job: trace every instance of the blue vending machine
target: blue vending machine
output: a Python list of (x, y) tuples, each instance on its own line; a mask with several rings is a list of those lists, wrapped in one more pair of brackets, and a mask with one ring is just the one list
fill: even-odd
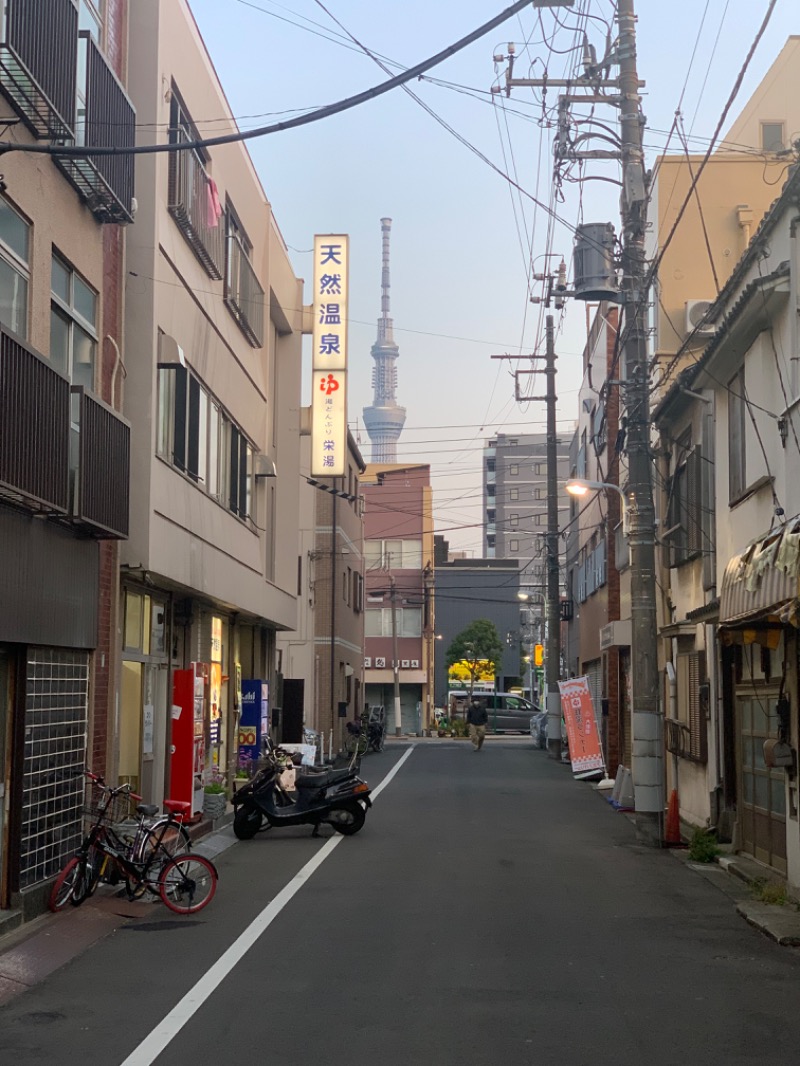
[(262, 747), (262, 738), (268, 735), (269, 727), (269, 684), (266, 680), (249, 679), (242, 681), (242, 701), (238, 732), (238, 756), (239, 766), (246, 766), (250, 760), (255, 763), (261, 755)]

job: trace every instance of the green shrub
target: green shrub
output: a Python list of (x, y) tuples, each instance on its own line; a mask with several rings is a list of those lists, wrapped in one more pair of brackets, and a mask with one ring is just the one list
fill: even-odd
[(720, 852), (714, 833), (708, 829), (696, 828), (693, 833), (689, 845), (689, 857), (694, 861), (702, 863), (712, 863)]

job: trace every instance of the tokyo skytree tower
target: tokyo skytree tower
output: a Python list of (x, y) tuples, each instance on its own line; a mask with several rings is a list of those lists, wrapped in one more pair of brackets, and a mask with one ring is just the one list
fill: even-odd
[(371, 462), (393, 463), (397, 461), (396, 443), (402, 431), (406, 416), (406, 409), (396, 403), (397, 374), (396, 361), (399, 355), (399, 349), (393, 338), (393, 324), (389, 314), (390, 300), (389, 296), (390, 284), (389, 254), (391, 219), (385, 217), (381, 220), (382, 242), (381, 316), (378, 321), (378, 338), (370, 350), (375, 363), (372, 374), (373, 404), (363, 409), (364, 422), (372, 447)]

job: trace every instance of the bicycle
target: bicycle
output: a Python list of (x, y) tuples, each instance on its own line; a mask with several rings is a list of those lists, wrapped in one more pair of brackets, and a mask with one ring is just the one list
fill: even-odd
[(84, 771), (92, 784), (100, 791), (100, 801), (91, 811), (93, 820), (79, 849), (63, 868), (52, 888), (49, 903), (51, 911), (61, 910), (68, 902), (77, 907), (92, 894), (101, 879), (111, 883), (124, 878), (126, 893), (130, 899), (139, 899), (147, 890), (159, 896), (164, 904), (175, 913), (195, 913), (207, 905), (215, 894), (218, 876), (214, 865), (207, 859), (184, 850), (177, 853), (169, 849), (190, 847), (188, 835), (181, 821), (190, 804), (166, 800), (167, 813), (155, 822), (147, 820), (158, 811), (156, 807), (139, 802), (136, 809), (139, 820), (133, 837), (120, 835), (120, 808), (141, 800), (126, 783), (112, 789), (90, 771)]
[(361, 756), (367, 753), (369, 747), (368, 730), (368, 715), (362, 714), (358, 722), (346, 722), (347, 735), (345, 738), (345, 750), (348, 755)]

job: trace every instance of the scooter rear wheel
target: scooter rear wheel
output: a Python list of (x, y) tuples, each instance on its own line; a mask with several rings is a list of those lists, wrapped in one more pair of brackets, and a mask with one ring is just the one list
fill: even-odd
[(261, 811), (243, 806), (238, 808), (235, 814), (233, 824), (234, 835), (240, 840), (252, 839), (261, 827), (262, 817)]
[(334, 829), (342, 835), (354, 835), (362, 828), (365, 822), (366, 814), (361, 804), (354, 800), (331, 810), (328, 820)]

